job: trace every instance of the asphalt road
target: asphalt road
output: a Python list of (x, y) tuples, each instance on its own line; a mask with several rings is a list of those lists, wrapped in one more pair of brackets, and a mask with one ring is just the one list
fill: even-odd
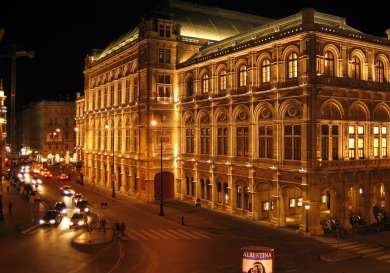
[[(118, 197), (113, 199), (109, 191), (99, 190), (77, 184), (71, 181), (61, 182), (56, 179), (45, 179), (40, 189), (44, 201), (51, 207), (56, 201), (64, 200), (58, 188), (66, 184), (84, 195), (90, 202), (94, 212), (107, 218), (110, 223), (125, 221), (127, 238), (123, 240), (115, 240), (112, 244), (90, 247), (76, 247), (70, 241), (82, 231), (69, 231), (66, 219), (58, 228), (48, 228), (40, 227), (21, 237), (0, 238), (0, 272), (26, 272), (117, 273), (138, 273), (170, 272), (208, 273), (213, 272), (234, 273), (241, 272), (241, 246), (256, 245), (271, 247), (276, 251), (275, 272), (280, 273), (329, 273), (390, 273), (390, 264), (370, 258), (360, 258), (342, 262), (328, 263), (320, 260), (319, 255), (333, 250), (326, 245), (312, 239), (304, 238), (299, 235), (257, 225), (244, 220), (202, 209), (195, 210), (190, 206), (175, 201), (167, 204), (165, 217), (158, 216), (158, 204), (147, 204), (130, 198)], [(186, 213), (186, 226), (181, 226), (179, 210)], [(99, 204), (104, 201), (108, 202), (108, 209), (101, 210)], [(3, 271), (4, 267), (11, 270)]]

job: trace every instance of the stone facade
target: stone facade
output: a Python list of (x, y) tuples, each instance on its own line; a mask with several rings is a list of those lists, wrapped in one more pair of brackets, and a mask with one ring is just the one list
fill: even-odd
[(18, 147), (24, 146), (28, 146), (34, 151), (38, 151), (42, 157), (47, 159), (57, 156), (64, 158), (68, 155), (72, 156), (75, 144), (75, 135), (74, 131), (75, 125), (75, 102), (71, 101), (41, 101), (32, 103), (23, 108), (18, 114), (19, 122), (18, 121), (19, 140)]
[[(305, 230), (308, 216), (310, 233), (321, 234), (320, 220), (329, 217), (338, 219), (348, 228), (350, 214), (359, 215), (368, 222), (373, 222), (372, 207), (376, 205), (389, 210), (389, 157), (388, 132), (390, 123), (389, 67), (390, 41), (362, 33), (346, 24), (345, 19), (306, 9), (299, 13), (267, 24), (261, 23), (249, 32), (245, 32), (200, 48), (201, 40), (182, 36), (174, 21), (153, 18), (142, 23), (137, 37), (126, 36), (133, 41), (122, 49), (109, 47), (101, 54), (87, 57), (85, 75), (85, 96), (78, 98), (77, 119), (79, 130), (77, 145), (84, 162), (87, 181), (104, 185), (114, 185), (120, 190), (150, 201), (158, 198), (160, 163), (160, 140), (163, 144), (163, 172), (165, 196), (194, 201), (199, 198), (205, 206), (269, 222), (276, 226), (290, 225)], [(161, 65), (161, 48), (170, 49), (171, 62)], [(166, 38), (154, 25), (177, 31)], [(158, 127), (151, 126), (151, 120), (156, 120)], [(114, 134), (114, 144), (110, 142)]]

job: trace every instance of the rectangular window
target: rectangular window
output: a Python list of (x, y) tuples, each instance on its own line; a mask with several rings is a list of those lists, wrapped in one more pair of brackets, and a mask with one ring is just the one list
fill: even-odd
[(378, 158), (379, 156), (379, 127), (375, 126), (374, 128), (373, 126), (373, 154), (375, 158)]
[(186, 131), (186, 153), (194, 153), (194, 129), (192, 128), (187, 128)]
[(201, 154), (209, 154), (210, 150), (209, 148), (210, 146), (210, 141), (211, 129), (209, 128), (201, 128), (200, 142), (201, 144)]
[(332, 158), (333, 160), (337, 160), (339, 159), (338, 154), (338, 140), (339, 142), (338, 133), (338, 126), (334, 125), (332, 127), (332, 137), (331, 135), (332, 143)]
[(170, 26), (166, 26), (165, 31), (165, 36), (169, 38), (171, 35), (171, 27)]
[(272, 150), (273, 140), (273, 131), (272, 126), (263, 126), (259, 127), (259, 157), (262, 158), (272, 158), (273, 154)]
[(323, 160), (327, 160), (329, 159), (328, 155), (329, 151), (329, 126), (327, 125), (322, 125), (321, 130), (321, 135), (322, 153), (322, 158)]
[(128, 103), (130, 100), (130, 81), (128, 78), (126, 81), (125, 99), (125, 103)]
[(138, 150), (138, 131), (137, 129), (133, 129), (133, 152), (137, 152)]
[(296, 199), (294, 198), (290, 198), (289, 201), (289, 208), (294, 208), (296, 205)]
[(263, 211), (269, 211), (270, 209), (270, 202), (269, 201), (265, 201), (265, 203), (264, 201), (262, 205)]
[(221, 127), (217, 129), (217, 154), (220, 155), (227, 155), (228, 153), (228, 128), (224, 127)]
[(166, 74), (159, 74), (157, 79), (157, 83), (158, 97), (163, 98), (169, 98), (171, 94), (171, 76)]
[(122, 85), (120, 80), (118, 83), (118, 92), (117, 95), (118, 93), (117, 103), (119, 107), (122, 103)]
[(358, 147), (358, 155), (359, 159), (363, 159), (364, 157), (364, 127), (362, 126), (358, 126), (357, 130), (358, 134), (358, 143), (357, 141)]
[(125, 148), (127, 153), (130, 149), (130, 129), (128, 128), (126, 128), (126, 146)]
[(111, 85), (110, 90), (110, 104), (112, 108), (114, 105), (114, 85)]
[(248, 143), (249, 145), (248, 138), (248, 127), (238, 127), (236, 130), (236, 155), (239, 156), (248, 156)]
[(349, 159), (354, 159), (356, 158), (355, 151), (356, 147), (355, 146), (355, 127), (353, 126), (349, 126), (348, 129), (349, 138), (348, 141), (348, 146), (349, 156), (348, 154)]
[(162, 37), (164, 37), (164, 32), (165, 28), (164, 30), (164, 25), (160, 25), (159, 28), (159, 35)]
[(171, 50), (169, 49), (161, 49), (160, 47), (159, 51), (159, 55), (158, 60), (159, 58), (159, 64), (170, 64), (171, 62)]
[(386, 158), (387, 156), (387, 127), (382, 127), (381, 130), (382, 135), (380, 136), (382, 137), (381, 140), (381, 154), (382, 158)]
[(284, 129), (284, 158), (287, 160), (300, 160), (301, 158), (301, 126), (299, 125), (286, 125)]

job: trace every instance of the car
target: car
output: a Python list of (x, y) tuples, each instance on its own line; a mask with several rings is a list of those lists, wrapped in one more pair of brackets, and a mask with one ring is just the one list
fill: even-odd
[(72, 196), (76, 193), (75, 192), (70, 186), (64, 186), (60, 188), (61, 194), (65, 196)]
[(40, 224), (43, 225), (58, 225), (60, 224), (62, 220), (62, 216), (58, 211), (54, 210), (48, 210), (45, 214), (39, 221)]
[(66, 214), (67, 210), (66, 208), (66, 204), (63, 202), (56, 202), (55, 205), (55, 210), (62, 214), (62, 215)]
[(37, 178), (33, 178), (35, 179), (32, 179), (32, 184), (35, 185), (41, 185), (42, 184), (42, 180)]
[(52, 175), (49, 171), (45, 171), (47, 172), (44, 172), (42, 176), (45, 178), (51, 178), (52, 176)]
[(80, 193), (75, 193), (72, 199), (72, 202), (76, 205), (79, 200), (83, 199), (83, 195)]
[(77, 214), (78, 213), (89, 213), (90, 209), (88, 207), (88, 201), (83, 199), (81, 199), (77, 202), (75, 210)]
[(58, 180), (68, 180), (69, 178), (69, 176), (65, 173), (61, 173), (58, 178), (60, 179)]
[(71, 218), (69, 223), (69, 227), (70, 229), (75, 228), (79, 228), (83, 227), (87, 225), (87, 218), (84, 214), (78, 213), (74, 213)]

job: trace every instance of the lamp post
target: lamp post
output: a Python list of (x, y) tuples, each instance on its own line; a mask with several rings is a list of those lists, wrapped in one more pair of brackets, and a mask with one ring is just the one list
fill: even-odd
[[(111, 137), (112, 137), (111, 142), (112, 160), (112, 166), (111, 170), (112, 170), (111, 178), (112, 196), (114, 198), (116, 197), (115, 186), (115, 180), (116, 178), (114, 173), (115, 171), (114, 158), (115, 160), (114, 151), (114, 134), (112, 134)], [(106, 123), (105, 128), (107, 131), (107, 137), (108, 135), (108, 131), (110, 128), (111, 127), (107, 124)]]
[[(163, 197), (163, 139), (162, 141), (163, 133), (162, 125), (163, 121), (163, 117), (161, 114), (160, 119), (160, 214), (158, 215), (163, 216), (164, 216)], [(151, 124), (153, 127), (157, 126), (157, 121), (152, 119)]]
[(304, 207), (305, 208), (306, 216), (306, 234), (310, 233), (309, 232), (309, 215), (310, 205), (308, 200)]

